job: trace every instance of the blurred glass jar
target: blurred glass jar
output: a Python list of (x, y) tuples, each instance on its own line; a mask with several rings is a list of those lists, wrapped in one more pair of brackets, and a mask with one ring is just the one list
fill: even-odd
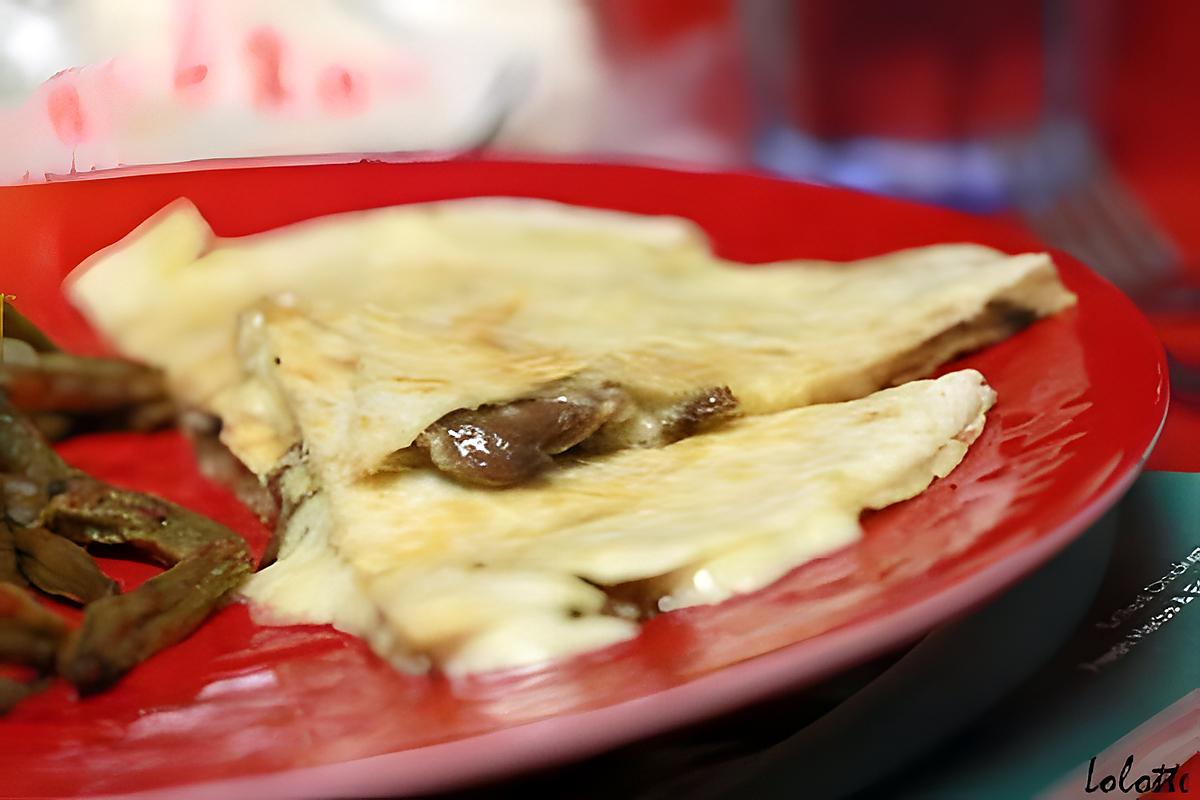
[(1052, 195), (1091, 172), (1095, 154), (1092, 125), (1096, 91), (1103, 83), (1103, 43), (1110, 7), (1106, 0), (1007, 0), (1003, 2), (971, 3), (951, 0), (740, 0), (739, 11), (753, 101), (755, 162), (781, 174), (979, 211), (1024, 205)]

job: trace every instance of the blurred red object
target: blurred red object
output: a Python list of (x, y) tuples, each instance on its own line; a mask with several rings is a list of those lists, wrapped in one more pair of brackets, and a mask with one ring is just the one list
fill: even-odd
[(640, 49), (660, 45), (678, 36), (697, 29), (728, 26), (733, 19), (737, 0), (689, 0), (682, 2), (675, 0), (592, 0), (592, 8), (600, 25), (605, 45), (619, 49), (628, 48)]
[[(1176, 242), (1183, 260), (1181, 267), (1193, 281), (1200, 280), (1200, 212), (1195, 199), (1200, 176), (1200, 108), (1194, 101), (1200, 94), (1200, 76), (1195, 68), (1196, 32), (1200, 30), (1200, 4), (1189, 0), (1158, 0), (1152, 3), (1123, 2), (1116, 6), (1113, 29), (1111, 81), (1105, 86), (1100, 127), (1109, 153), (1123, 179)], [(1175, 402), (1159, 442), (1147, 465), (1151, 469), (1200, 471), (1200, 411)], [(1194, 363), (1200, 363), (1200, 308), (1189, 312), (1153, 316), (1152, 321), (1172, 351)]]
[(852, 4), (812, 0), (791, 5), (797, 61), (788, 68), (794, 71), (792, 104), (800, 118), (794, 121), (805, 130), (827, 140), (868, 135), (933, 140), (963, 139), (979, 133), (1033, 126), (1041, 113), (1046, 65), (1043, 43), (1042, 0), (1014, 0), (1001, 4), (966, 4), (952, 0), (911, 0), (900, 5), (889, 0), (864, 0)]
[[(630, 82), (642, 87), (656, 85), (663, 89), (661, 97), (644, 102), (637, 110), (638, 115), (650, 118), (663, 114), (663, 109), (645, 107), (649, 105), (671, 106), (680, 116), (661, 123), (676, 128), (694, 128), (724, 143), (724, 147), (701, 156), (701, 163), (720, 168), (746, 168), (750, 166), (751, 117), (741, 35), (737, 22), (737, 0), (590, 0), (601, 53), (622, 86), (620, 91), (636, 93), (639, 87), (627, 88)], [(654, 155), (671, 159), (696, 160), (695, 152), (659, 152)]]
[(1200, 129), (1200, 76), (1195, 67), (1197, 33), (1200, 29), (1200, 4), (1190, 0), (1158, 0), (1152, 3), (1122, 2), (1114, 19), (1113, 66), (1104, 99), (1101, 121), (1109, 151), (1122, 174), (1175, 240), (1189, 262), (1193, 275), (1200, 276), (1200, 212), (1195, 203), (1196, 186), (1200, 179), (1200, 149), (1196, 144)]
[[(319, 787), (310, 771), (285, 778), (287, 795), (361, 796), (365, 791), (416, 792), (572, 758), (732, 708), (914, 639), (920, 632), (978, 602), (1034, 567), (1081, 532), (1131, 477), (1164, 411), (1160, 358), (1151, 331), (1115, 291), (1068, 258), (1063, 278), (1081, 297), (1080, 305), (959, 363), (982, 370), (1003, 399), (952, 480), (939, 481), (917, 499), (870, 515), (863, 546), (811, 564), (769, 589), (730, 603), (657, 616), (635, 642), (542, 670), (452, 687), (445, 679), (405, 676), (370, 655), (364, 644), (327, 629), (255, 628), (240, 605), (225, 609), (193, 637), (137, 669), (116, 690), (74, 705), (62, 682), (18, 707), (0, 726), (0, 786), (21, 797), (150, 790), (194, 780), (337, 762), (407, 748), (409, 752), (334, 768)], [(65, 272), (178, 196), (191, 197), (220, 236), (238, 236), (325, 213), (458, 196), (524, 195), (647, 213), (677, 213), (699, 222), (725, 257), (757, 263), (799, 255), (840, 260), (941, 241), (980, 241), (1018, 253), (1029, 248), (1028, 238), (989, 221), (847, 192), (743, 176), (663, 171), (616, 165), (566, 165), (458, 160), (404, 164), (369, 163), (197, 171), (0, 188), (0, 235), (15, 271), (0, 274), (23, 308), (74, 351), (101, 345), (58, 288)], [(67, 460), (87, 471), (185, 503), (264, 541), (266, 532), (226, 490), (194, 478), (187, 443), (175, 433), (78, 438), (64, 445)], [(270, 791), (204, 787), (192, 796), (262, 796)], [(498, 740), (452, 741), (503, 727)], [(595, 707), (635, 697), (638, 702), (605, 710)], [(797, 647), (753, 658), (796, 641)]]

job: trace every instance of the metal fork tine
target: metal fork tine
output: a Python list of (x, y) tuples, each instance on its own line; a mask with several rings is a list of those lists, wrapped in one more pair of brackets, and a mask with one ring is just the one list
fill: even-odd
[(1113, 259), (1113, 253), (1097, 241), (1098, 237), (1092, 226), (1092, 222), (1086, 208), (1086, 192), (1076, 191), (1063, 196), (1049, 209), (1038, 216), (1040, 234), (1050, 244), (1067, 251), (1114, 281), (1125, 280), (1125, 268), (1120, 259)]
[(1139, 265), (1139, 257), (1136, 251), (1132, 251), (1120, 237), (1116, 235), (1108, 213), (1098, 199), (1094, 183), (1082, 191), (1072, 196), (1068, 202), (1069, 213), (1079, 226), (1081, 243), (1085, 243), (1093, 266), (1116, 284), (1127, 289), (1137, 284), (1145, 272)]
[(1078, 248), (1078, 237), (1072, 230), (1071, 223), (1063, 216), (1061, 202), (1027, 218), (1027, 223), (1037, 236), (1047, 244), (1075, 254)]
[(1150, 279), (1162, 277), (1178, 262), (1179, 254), (1164, 232), (1159, 228), (1133, 195), (1109, 175), (1104, 175), (1097, 186), (1096, 199), (1113, 223), (1112, 229), (1140, 256), (1139, 260)]
[[(1200, 307), (1200, 292), (1180, 281), (1178, 250), (1168, 234), (1157, 224), (1133, 194), (1123, 187), (1118, 177), (1100, 164), (1086, 185), (1064, 195), (1048, 206), (1035, 196), (1019, 206), (1029, 228), (1045, 242), (1075, 255), (1123, 290), (1145, 311)], [(1200, 407), (1200, 369), (1178, 360), (1168, 350), (1168, 363), (1173, 396), (1186, 405)]]
[(1085, 184), (1065, 194), (1048, 207), (1027, 207), (1023, 209), (1027, 223), (1044, 241), (1074, 254), (1130, 294), (1141, 295), (1170, 278), (1178, 263), (1178, 253), (1168, 235), (1156, 224), (1137, 199), (1104, 164), (1100, 164)]
[(1078, 237), (1073, 231), (1070, 221), (1064, 218), (1062, 211), (1063, 201), (1060, 198), (1051, 204), (1033, 209), (1023, 209), (1026, 225), (1046, 244), (1074, 253)]

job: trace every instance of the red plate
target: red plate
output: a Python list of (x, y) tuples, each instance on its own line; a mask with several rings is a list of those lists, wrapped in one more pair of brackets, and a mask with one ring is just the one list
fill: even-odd
[[(765, 591), (728, 602), (659, 616), (634, 641), (550, 668), (453, 686), (443, 679), (400, 676), (375, 659), (359, 642), (325, 627), (259, 628), (241, 606), (227, 607), (190, 639), (141, 666), (109, 693), (79, 702), (62, 684), (20, 705), (0, 726), (0, 773), (5, 793), (18, 796), (129, 792), (173, 787), (180, 793), (200, 796), (344, 796), (417, 792), (450, 787), (576, 758), (798, 687), (906, 642), (982, 601), (1040, 565), (1076, 536), (1128, 487), (1160, 427), (1167, 403), (1163, 353), (1149, 325), (1118, 292), (1067, 256), (1056, 258), (1079, 306), (958, 364), (981, 369), (1000, 395), (986, 429), (958, 469), (918, 498), (870, 516), (863, 543), (798, 570)], [(977, 241), (1017, 253), (1039, 245), (986, 221), (864, 195), (743, 175), (688, 173), (630, 166), (451, 161), (447, 162), (251, 168), (139, 176), (0, 189), (0, 238), (5, 244), (0, 288), (18, 295), (17, 304), (69, 346), (94, 350), (100, 345), (59, 295), (58, 283), (71, 267), (180, 195), (193, 199), (220, 235), (240, 235), (339, 210), (471, 195), (526, 195), (645, 213), (671, 213), (693, 218), (711, 234), (721, 255), (750, 262), (791, 257), (849, 259), (935, 242)], [(71, 441), (62, 449), (68, 460), (114, 482), (159, 493), (230, 523), (260, 547), (265, 534), (227, 492), (197, 476), (186, 444), (170, 433), (151, 436), (116, 435)], [(111, 570), (128, 586), (145, 577), (151, 568), (114, 563)]]

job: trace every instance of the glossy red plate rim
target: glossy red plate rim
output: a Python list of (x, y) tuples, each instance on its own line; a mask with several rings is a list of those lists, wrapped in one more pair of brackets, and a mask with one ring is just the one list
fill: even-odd
[[(885, 614), (868, 617), (643, 697), (591, 710), (565, 714), (467, 738), (338, 763), (154, 790), (145, 794), (190, 797), (228, 796), (291, 797), (417, 793), (459, 787), (526, 770), (565, 762), (725, 712), (814, 680), (910, 641), (940, 623), (977, 606), (1039, 566), (1074, 539), (1115, 502), (1135, 478), (1162, 426), (1167, 404), (1165, 357), (1149, 324), (1117, 290), (1069, 258), (1058, 253), (1055, 258), (1068, 265), (1073, 280), (1088, 283), (1089, 292), (1104, 292), (1108, 302), (1123, 304), (1122, 319), (1130, 335), (1155, 348), (1159, 386), (1145, 418), (1121, 436), (1127, 448), (1084, 503), (1060, 514), (1032, 541), (965, 576), (940, 591)], [(948, 216), (947, 212), (863, 195), (862, 205), (884, 211), (889, 208), (909, 213)], [(562, 164), (561, 169), (643, 173), (648, 178), (671, 171), (645, 167)], [(499, 169), (555, 170), (555, 163), (490, 162)], [(727, 179), (764, 182), (778, 189), (782, 182), (762, 177), (724, 174)], [(1013, 241), (1023, 238), (997, 226), (995, 238)], [(985, 230), (989, 225), (971, 219), (972, 229)], [(835, 195), (853, 195), (841, 190), (821, 189)]]
[[(650, 695), (597, 709), (545, 719), (468, 738), (344, 762), (263, 775), (222, 780), (169, 789), (172, 798), (236, 797), (279, 798), (394, 795), (402, 785), (404, 794), (419, 794), (469, 786), (534, 769), (560, 765), (740, 708), (799, 685), (808, 684), (910, 642), (940, 624), (972, 610), (1049, 561), (1117, 502), (1136, 478), (1161, 429), (1161, 424), (1143, 454), (1072, 518), (1032, 544), (950, 588), (885, 617), (875, 617), (782, 648)], [(162, 789), (122, 796), (163, 796)]]

